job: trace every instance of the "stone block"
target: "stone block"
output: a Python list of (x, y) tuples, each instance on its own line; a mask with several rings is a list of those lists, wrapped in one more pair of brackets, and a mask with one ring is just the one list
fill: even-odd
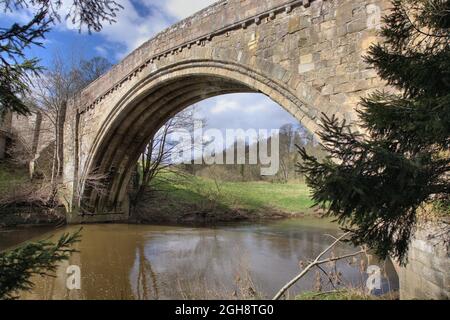
[(321, 31), (324, 31), (329, 29), (337, 27), (336, 26), (336, 21), (334, 20), (328, 20), (330, 21), (325, 21), (320, 24), (320, 27)]
[(352, 33), (359, 32), (367, 28), (367, 24), (365, 20), (361, 19), (357, 20), (353, 20), (349, 23), (347, 25), (347, 31), (348, 33)]
[(302, 29), (309, 28), (311, 25), (311, 18), (307, 16), (304, 16), (300, 17), (300, 28)]
[(295, 16), (297, 17), (292, 17), (289, 21), (288, 28), (288, 32), (292, 34), (293, 33), (297, 32), (301, 29), (300, 20), (301, 19), (300, 16)]
[(302, 38), (299, 38), (298, 42), (298, 46), (301, 48), (306, 46), (309, 45), (310, 41), (309, 43), (309, 38), (305, 37), (300, 37)]
[(337, 93), (339, 94), (334, 94), (331, 96), (331, 100), (335, 103), (341, 105), (346, 104), (346, 103), (348, 99), (348, 95), (344, 93)]
[(315, 64), (313, 63), (308, 63), (304, 64), (299, 64), (298, 71), (300, 74), (312, 71), (315, 69)]
[(345, 24), (352, 20), (352, 4), (350, 1), (339, 6), (336, 10), (336, 22), (338, 26), (344, 25)]
[(350, 82), (345, 82), (347, 83), (343, 83), (334, 87), (334, 92), (337, 93), (348, 93), (352, 92), (357, 91), (355, 87), (355, 84)]
[(337, 37), (341, 37), (345, 36), (348, 32), (347, 27), (346, 25), (339, 25), (336, 29), (336, 33)]
[(322, 33), (322, 39), (331, 40), (335, 38), (337, 34), (337, 29), (335, 28), (329, 28), (331, 29), (324, 30)]
[(333, 93), (334, 89), (332, 85), (328, 84), (326, 84), (326, 85), (322, 87), (321, 92), (322, 95), (329, 95)]
[(412, 242), (412, 247), (424, 252), (431, 254), (433, 253), (434, 249), (432, 245), (428, 242), (424, 240), (418, 239), (413, 239)]
[(434, 269), (434, 267), (430, 266), (424, 265), (422, 269), (421, 275), (425, 280), (433, 283), (441, 288), (444, 288), (445, 284), (445, 276), (443, 272), (439, 270)]
[(270, 72), (271, 76), (278, 80), (282, 80), (285, 75), (287, 71), (279, 65), (273, 64), (271, 68), (269, 70), (269, 74)]
[(307, 54), (305, 55), (301, 55), (299, 59), (301, 65), (302, 64), (309, 64), (313, 62), (313, 55), (311, 54)]
[(364, 38), (361, 42), (361, 50), (366, 51), (369, 49), (372, 44), (376, 44), (378, 42), (378, 38), (375, 36), (371, 36)]
[(310, 53), (314, 50), (309, 46), (301, 48), (300, 47), (299, 54), (301, 55), (305, 55)]

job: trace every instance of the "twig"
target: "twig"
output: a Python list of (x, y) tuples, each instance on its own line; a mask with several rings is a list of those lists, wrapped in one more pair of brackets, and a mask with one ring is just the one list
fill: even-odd
[(274, 296), (273, 300), (278, 300), (284, 295), (286, 291), (302, 278), (315, 266), (335, 261), (340, 260), (359, 255), (365, 252), (363, 249), (359, 251), (354, 253), (332, 258), (321, 260), (320, 259), (339, 242), (350, 234), (350, 232), (348, 232), (337, 238), (332, 244), (323, 251), (299, 274), (295, 277), (279, 290), (279, 292)]
[(334, 284), (332, 277), (319, 265), (316, 266), (325, 274), (329, 281), (329, 282), (335, 290), (337, 290), (336, 286)]

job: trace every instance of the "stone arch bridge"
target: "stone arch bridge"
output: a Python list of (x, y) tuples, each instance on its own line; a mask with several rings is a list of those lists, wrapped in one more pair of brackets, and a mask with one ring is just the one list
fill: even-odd
[[(60, 193), (68, 211), (68, 221), (73, 223), (115, 221), (127, 219), (129, 209), (127, 190), (132, 170), (149, 139), (167, 119), (188, 106), (207, 98), (228, 93), (247, 92), (263, 93), (289, 112), (312, 132), (316, 132), (321, 112), (350, 120), (355, 119), (355, 108), (360, 97), (384, 86), (374, 70), (364, 62), (363, 56), (371, 44), (376, 42), (381, 19), (388, 9), (388, 0), (266, 0), (223, 0), (174, 25), (139, 47), (111, 70), (87, 87), (69, 102), (64, 131), (64, 185)], [(90, 177), (93, 173), (107, 176), (107, 193), (101, 193), (90, 187)]]

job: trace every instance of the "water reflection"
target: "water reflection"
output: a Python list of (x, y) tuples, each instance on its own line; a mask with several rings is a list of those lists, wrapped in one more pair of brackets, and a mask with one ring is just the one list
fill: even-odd
[[(221, 298), (249, 298), (256, 292), (264, 298), (272, 297), (279, 288), (300, 271), (299, 262), (314, 257), (333, 241), (327, 234), (335, 235), (339, 232), (334, 225), (321, 221), (302, 219), (284, 221), (267, 224), (251, 224), (236, 226), (226, 226), (211, 228), (189, 228), (162, 226), (122, 225), (85, 225), (82, 232), (82, 241), (75, 248), (81, 252), (74, 254), (69, 261), (60, 266), (55, 278), (35, 278), (36, 288), (30, 293), (24, 293), (21, 298), (28, 299), (184, 299), (196, 298), (200, 299)], [(342, 281), (355, 286), (364, 285), (368, 275), (361, 271), (359, 261), (353, 265), (341, 261), (337, 266), (342, 275)], [(78, 265), (81, 269), (81, 290), (67, 290), (65, 284), (67, 277), (65, 272), (68, 265)], [(306, 290), (312, 290), (317, 284), (316, 274), (312, 272), (290, 291), (293, 294)], [(395, 271), (388, 265), (383, 269), (387, 276), (384, 280), (384, 290), (398, 287)], [(338, 255), (355, 251), (347, 245), (339, 245), (334, 253)], [(66, 227), (55, 234), (56, 238), (63, 232), (75, 232), (79, 227)], [(369, 264), (380, 263), (372, 259)], [(327, 285), (327, 281), (323, 281), (324, 290)]]
[(45, 227), (34, 227), (18, 228), (0, 229), (0, 251), (13, 247), (22, 242), (27, 241), (35, 237), (38, 237), (54, 229), (54, 227), (49, 227), (43, 226)]

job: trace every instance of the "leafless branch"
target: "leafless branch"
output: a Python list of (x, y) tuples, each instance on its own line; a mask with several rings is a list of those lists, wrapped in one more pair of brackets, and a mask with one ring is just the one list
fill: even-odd
[(340, 242), (350, 234), (350, 232), (348, 232), (335, 239), (333, 243), (323, 251), (310, 263), (302, 270), (302, 272), (295, 277), (282, 287), (274, 297), (273, 300), (279, 300), (286, 292), (290, 288), (308, 273), (313, 267), (332, 262), (345, 259), (359, 255), (360, 255), (366, 252), (366, 250), (362, 249), (359, 251), (341, 256), (324, 259), (320, 259)]

